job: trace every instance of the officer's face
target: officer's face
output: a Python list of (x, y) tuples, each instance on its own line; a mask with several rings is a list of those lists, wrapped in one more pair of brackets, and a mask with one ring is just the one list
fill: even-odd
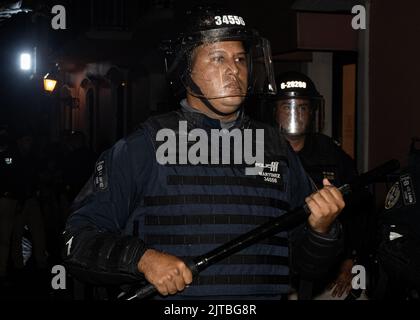
[(309, 123), (310, 119), (311, 112), (310, 101), (306, 99), (288, 99), (277, 101), (276, 106), (276, 120), (282, 131), (287, 134), (299, 136), (305, 134)]
[(236, 110), (244, 100), (247, 92), (248, 82), (248, 70), (246, 53), (243, 46), (242, 42), (236, 41), (223, 41), (202, 45), (196, 48), (193, 54), (191, 77), (201, 90), (203, 94), (211, 103), (216, 109), (224, 113), (229, 113)]

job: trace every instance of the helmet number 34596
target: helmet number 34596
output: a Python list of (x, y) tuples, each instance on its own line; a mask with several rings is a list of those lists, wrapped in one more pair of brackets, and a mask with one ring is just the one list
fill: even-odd
[(215, 24), (218, 25), (226, 24), (227, 25), (240, 25), (245, 26), (245, 22), (242, 17), (237, 16), (233, 15), (225, 15), (221, 16), (215, 16)]

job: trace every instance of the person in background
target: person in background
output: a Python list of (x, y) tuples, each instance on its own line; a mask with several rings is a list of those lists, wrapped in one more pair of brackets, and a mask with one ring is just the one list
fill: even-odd
[[(326, 178), (337, 187), (350, 182), (357, 176), (356, 166), (353, 160), (340, 146), (334, 139), (321, 133), (323, 124), (324, 100), (311, 79), (307, 76), (299, 72), (286, 72), (276, 78), (278, 92), (271, 102), (272, 106), (269, 121), (273, 121), (288, 141), (293, 149), (297, 154), (305, 170), (311, 179), (312, 183), (316, 189), (322, 188), (322, 181)], [(344, 233), (345, 249), (338, 264), (331, 273), (334, 277), (328, 276), (323, 280), (313, 283), (302, 280), (300, 294), (308, 299), (319, 293), (324, 288), (330, 289), (331, 298), (339, 298), (347, 296), (351, 292), (352, 268), (360, 256), (363, 250), (363, 236), (365, 231), (360, 223), (363, 209), (354, 205), (348, 205), (339, 218), (343, 225)]]

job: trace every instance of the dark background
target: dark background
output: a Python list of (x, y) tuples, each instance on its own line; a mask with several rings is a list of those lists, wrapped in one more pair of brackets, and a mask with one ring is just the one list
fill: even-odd
[[(63, 129), (82, 130), (87, 136), (93, 148), (101, 151), (132, 130), (151, 113), (165, 111), (171, 98), (164, 84), (164, 64), (157, 48), (161, 40), (171, 37), (185, 9), (201, 1), (139, 1), (135, 2), (119, 0), (103, 1), (21, 1), (0, 1), (0, 70), (1, 80), (0, 123), (15, 127), (30, 127), (55, 140)], [(418, 18), (420, 6), (416, 1), (370, 1), (366, 2), (368, 26), (366, 30), (354, 31), (347, 25), (338, 24), (333, 16), (351, 16), (351, 6), (364, 2), (347, 0), (325, 1), (230, 1), (225, 3), (247, 18), (247, 22), (271, 41), (276, 73), (292, 69), (308, 72), (306, 65), (314, 60), (313, 54), (329, 52), (333, 55), (331, 73), (323, 75), (314, 71), (310, 74), (316, 78), (331, 77), (346, 55), (352, 54), (357, 67), (354, 136), (354, 154), (360, 170), (365, 171), (390, 157), (405, 161), (410, 138), (420, 135), (417, 81), (420, 65), (418, 61), (420, 45), (417, 40), (420, 29)], [(20, 71), (17, 63), (20, 52), (37, 46), (37, 72), (32, 79)], [(51, 25), (51, 5), (62, 4), (66, 7), (67, 30), (52, 30)], [(334, 114), (340, 114), (340, 97), (332, 102), (329, 135), (342, 142), (342, 119), (333, 119)], [(57, 76), (60, 80), (54, 93), (48, 96), (42, 91), (42, 77), (55, 68), (57, 62), (60, 72)], [(305, 30), (305, 21), (310, 21), (311, 17), (303, 17), (303, 22), (297, 22), (296, 13), (328, 14), (322, 21), (331, 21), (329, 29), (314, 22), (318, 29)], [(331, 87), (331, 92), (321, 92), (325, 95), (338, 96), (340, 89)], [(89, 89), (93, 90), (91, 105), (85, 104)], [(68, 105), (73, 105), (73, 118), (70, 122)], [(28, 13), (7, 9), (13, 7), (20, 9), (30, 9)], [(79, 100), (72, 104), (68, 96)], [(330, 80), (337, 85), (340, 79)], [(121, 82), (125, 87), (119, 89)]]

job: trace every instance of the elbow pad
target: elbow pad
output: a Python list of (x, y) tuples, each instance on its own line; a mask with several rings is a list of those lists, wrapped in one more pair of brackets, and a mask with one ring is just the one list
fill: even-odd
[(86, 227), (76, 230), (67, 229), (64, 233), (63, 259), (67, 268), (72, 275), (82, 281), (102, 285), (109, 285), (129, 283), (140, 280), (144, 277), (138, 270), (137, 265), (141, 257), (148, 248), (143, 241), (135, 237), (129, 236), (123, 236), (108, 232), (98, 230), (92, 227)]

